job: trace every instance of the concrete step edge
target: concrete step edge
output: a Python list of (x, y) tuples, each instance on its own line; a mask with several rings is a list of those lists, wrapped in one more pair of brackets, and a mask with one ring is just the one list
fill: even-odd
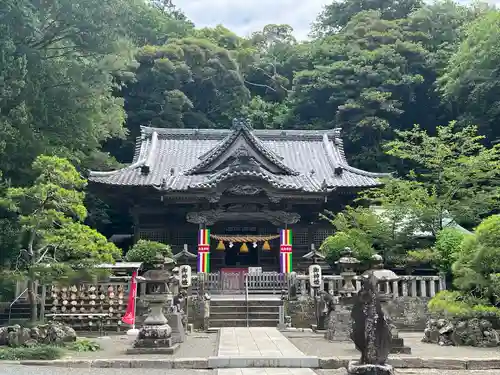
[[(308, 368), (334, 369), (345, 368), (349, 361), (360, 359), (351, 357), (319, 357), (307, 356), (290, 358), (278, 357), (269, 358), (261, 357), (219, 357), (213, 356), (206, 358), (147, 359), (115, 359), (81, 360), (74, 359), (43, 361), (36, 360), (26, 361), (2, 361), (2, 363), (17, 364), (28, 366), (47, 366), (77, 368), (153, 368), (176, 369), (202, 369), (231, 367), (231, 363), (242, 368), (241, 363), (246, 363), (248, 367), (277, 367), (281, 364), (289, 366), (291, 361), (308, 365), (317, 364)], [(464, 359), (432, 357), (428, 358), (414, 357), (391, 357), (387, 362), (396, 368), (420, 368), (450, 370), (471, 370), (500, 369), (500, 358), (472, 358)]]

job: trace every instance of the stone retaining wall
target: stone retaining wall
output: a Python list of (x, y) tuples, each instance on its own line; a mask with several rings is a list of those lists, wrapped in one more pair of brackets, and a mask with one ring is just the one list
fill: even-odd
[[(427, 308), (427, 304), (430, 298), (426, 297), (398, 297), (387, 302), (387, 308), (396, 326), (401, 330), (422, 331), (425, 329), (427, 320), (429, 316)], [(311, 324), (316, 324), (315, 312), (314, 307), (314, 303), (312, 298), (308, 298), (295, 301), (289, 301), (289, 305), (287, 314), (292, 317), (292, 327), (303, 328), (310, 328)]]

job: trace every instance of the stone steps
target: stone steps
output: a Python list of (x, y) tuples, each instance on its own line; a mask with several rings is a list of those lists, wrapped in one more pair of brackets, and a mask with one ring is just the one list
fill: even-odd
[[(279, 312), (259, 312), (249, 311), (248, 316), (250, 320), (257, 319), (257, 320), (261, 319), (268, 320), (274, 320), (279, 321)], [(216, 319), (235, 320), (233, 319), (246, 319), (246, 312), (242, 313), (237, 313), (226, 312), (222, 313), (218, 313), (212, 314)]]
[[(223, 327), (247, 327), (247, 301), (239, 299), (229, 299), (215, 300), (211, 300), (210, 321), (210, 327), (216, 328)], [(276, 327), (279, 322), (279, 308), (282, 302), (278, 300), (264, 300), (250, 299), (248, 302), (248, 325), (254, 327)]]
[[(210, 319), (210, 328), (235, 327), (247, 327), (247, 322), (246, 318), (230, 319), (211, 318)], [(277, 318), (275, 319), (249, 319), (248, 324), (251, 327), (275, 327), (279, 324), (279, 319)]]
[[(211, 305), (211, 313), (214, 314), (235, 313), (236, 314), (246, 314), (247, 310), (247, 306), (242, 306), (220, 305)], [(254, 313), (279, 313), (279, 306), (274, 306), (260, 305), (258, 306), (248, 306), (248, 310)]]
[[(27, 321), (31, 318), (31, 312), (29, 303), (24, 301), (17, 301), (12, 307), (10, 314), (11, 321), (13, 324), (15, 323)], [(0, 326), (8, 324), (9, 318), (9, 308), (8, 306), (2, 311), (0, 311)], [(40, 305), (38, 305), (38, 313), (40, 310)]]

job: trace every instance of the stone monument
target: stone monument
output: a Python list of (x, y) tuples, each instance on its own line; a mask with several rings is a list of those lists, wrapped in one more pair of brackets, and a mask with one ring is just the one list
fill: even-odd
[(392, 271), (384, 268), (383, 265), (383, 257), (376, 253), (372, 258), (372, 271), (366, 271), (363, 275), (368, 275), (372, 272), (377, 282), (377, 290), (383, 311), (387, 321), (391, 330), (391, 349), (390, 353), (395, 354), (411, 354), (411, 348), (404, 345), (404, 338), (399, 337), (399, 333), (397, 328), (393, 322), (389, 312), (388, 304), (393, 297), (393, 293), (391, 293), (390, 283), (399, 280), (399, 276)]
[(172, 300), (172, 295), (168, 286), (171, 274), (167, 267), (174, 264), (174, 260), (170, 258), (165, 258), (162, 256), (157, 256), (158, 262), (155, 269), (147, 271), (143, 274), (144, 281), (139, 282), (146, 282), (146, 294), (142, 296), (142, 300), (149, 303), (150, 312), (144, 322), (144, 326), (140, 330), (132, 348), (127, 349), (127, 354), (173, 354), (179, 347), (179, 343), (174, 343), (172, 339), (172, 329), (163, 313), (163, 309), (167, 302)]
[(169, 309), (167, 316), (168, 323), (172, 330), (172, 343), (174, 344), (181, 343), (185, 341), (185, 331), (186, 323), (184, 318), (185, 316), (183, 308), (185, 297), (185, 292), (180, 290), (178, 295), (174, 296), (172, 305)]
[(335, 297), (325, 291), (321, 291), (320, 296), (324, 303), (324, 310), (325, 320), (327, 325), (325, 333), (323, 337), (329, 341), (335, 341), (335, 316), (336, 306), (338, 303), (338, 297)]
[(386, 363), (391, 347), (391, 341), (392, 337), (389, 325), (384, 315), (378, 294), (378, 282), (372, 271), (363, 274), (361, 278), (361, 288), (358, 294), (355, 298), (351, 314), (352, 326), (352, 336), (356, 349), (361, 352), (361, 357), (359, 361), (350, 361), (348, 365), (348, 375), (394, 375), (394, 371), (391, 365)]

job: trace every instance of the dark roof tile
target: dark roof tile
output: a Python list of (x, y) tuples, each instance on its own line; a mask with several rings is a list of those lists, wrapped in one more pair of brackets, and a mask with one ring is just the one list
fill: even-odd
[[(231, 172), (225, 170), (202, 174), (188, 174), (198, 165), (209, 158), (236, 130), (192, 129), (164, 129), (143, 127), (141, 136), (137, 141), (136, 154), (131, 165), (119, 170), (108, 172), (90, 171), (90, 182), (111, 185), (144, 186), (154, 186), (165, 190), (180, 191), (210, 187), (222, 180), (231, 177)], [(278, 189), (292, 189), (305, 192), (320, 192), (330, 189), (348, 187), (368, 187), (380, 185), (378, 178), (386, 175), (367, 172), (349, 166), (346, 160), (338, 129), (327, 131), (283, 130), (255, 130), (251, 132), (262, 151), (274, 163), (282, 167), (285, 171), (292, 172), (276, 175), (262, 168), (257, 171), (248, 171), (248, 175), (261, 178), (267, 181)], [(142, 173), (140, 169), (148, 163), (149, 173)], [(337, 168), (341, 173), (334, 173)], [(210, 163), (205, 161), (204, 166)]]

